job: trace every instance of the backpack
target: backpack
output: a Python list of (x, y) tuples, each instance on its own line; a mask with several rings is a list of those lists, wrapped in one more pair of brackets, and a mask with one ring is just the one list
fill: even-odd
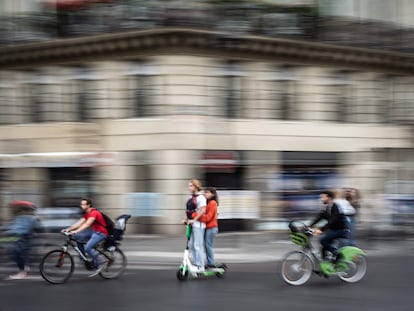
[(337, 206), (340, 213), (346, 216), (351, 216), (355, 215), (356, 212), (354, 208), (347, 200), (343, 199), (334, 199), (334, 204), (335, 202)]
[(186, 214), (188, 219), (192, 219), (193, 218), (192, 215), (196, 210), (197, 208), (197, 200), (198, 194), (196, 195), (192, 195), (188, 200), (186, 204)]
[(105, 221), (105, 226), (108, 232), (108, 236), (113, 236), (114, 234), (115, 224), (113, 220), (107, 215), (101, 211), (100, 211)]

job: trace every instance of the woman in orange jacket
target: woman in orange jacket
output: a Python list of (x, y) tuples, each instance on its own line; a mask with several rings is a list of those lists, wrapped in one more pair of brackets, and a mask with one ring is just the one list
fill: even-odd
[(199, 220), (206, 223), (205, 238), (205, 248), (207, 260), (207, 268), (211, 268), (215, 267), (215, 263), (213, 246), (215, 237), (218, 232), (218, 197), (216, 189), (212, 187), (206, 187), (204, 190), (204, 194), (207, 200), (206, 212)]

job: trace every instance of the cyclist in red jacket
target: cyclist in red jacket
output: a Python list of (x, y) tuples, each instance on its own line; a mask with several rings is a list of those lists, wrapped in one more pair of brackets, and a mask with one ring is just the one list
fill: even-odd
[[(93, 208), (91, 200), (87, 199), (81, 199), (80, 206), (84, 213), (81, 219), (70, 227), (62, 230), (62, 232), (69, 232), (74, 235), (77, 240), (79, 241), (78, 246), (82, 252), (85, 251), (92, 259), (96, 269), (90, 276), (94, 276), (98, 274), (106, 267), (106, 263), (95, 249), (96, 245), (107, 237), (108, 233), (105, 225), (106, 223), (104, 218), (101, 212), (94, 208)], [(85, 249), (83, 250), (83, 243), (81, 243), (86, 241)]]

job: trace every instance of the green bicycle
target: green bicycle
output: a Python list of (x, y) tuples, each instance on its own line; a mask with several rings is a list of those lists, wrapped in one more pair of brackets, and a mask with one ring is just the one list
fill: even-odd
[(328, 277), (332, 275), (336, 275), (342, 280), (349, 283), (354, 283), (359, 281), (365, 276), (367, 269), (367, 265), (366, 254), (359, 248), (352, 246), (344, 246), (339, 249), (340, 259), (335, 263), (322, 259), (318, 250), (311, 243), (313, 232), (311, 228), (300, 222), (293, 221), (288, 225), (291, 231), (290, 238), (293, 243), (302, 247), (302, 249), (287, 253), (281, 262), (281, 275), (284, 281), (291, 285), (302, 285), (308, 281), (313, 273), (321, 276)]

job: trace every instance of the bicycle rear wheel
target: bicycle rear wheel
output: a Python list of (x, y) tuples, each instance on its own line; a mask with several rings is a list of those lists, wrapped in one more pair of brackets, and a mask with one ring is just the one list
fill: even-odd
[(115, 249), (111, 251), (107, 250), (103, 253), (107, 261), (107, 265), (99, 274), (102, 278), (109, 279), (117, 278), (123, 274), (125, 270), (127, 265), (127, 261), (126, 257), (122, 251), (118, 248), (116, 247)]
[(292, 251), (287, 254), (282, 261), (281, 266), (281, 276), (285, 282), (291, 285), (301, 285), (308, 281), (312, 274), (313, 268), (313, 262), (311, 258), (306, 254), (302, 252), (298, 251)]
[(41, 277), (42, 275), (43, 279), (52, 284), (60, 284), (66, 282), (70, 278), (73, 273), (74, 269), (74, 262), (72, 256), (67, 252), (60, 250), (52, 250), (45, 255), (42, 259), (39, 266)]

